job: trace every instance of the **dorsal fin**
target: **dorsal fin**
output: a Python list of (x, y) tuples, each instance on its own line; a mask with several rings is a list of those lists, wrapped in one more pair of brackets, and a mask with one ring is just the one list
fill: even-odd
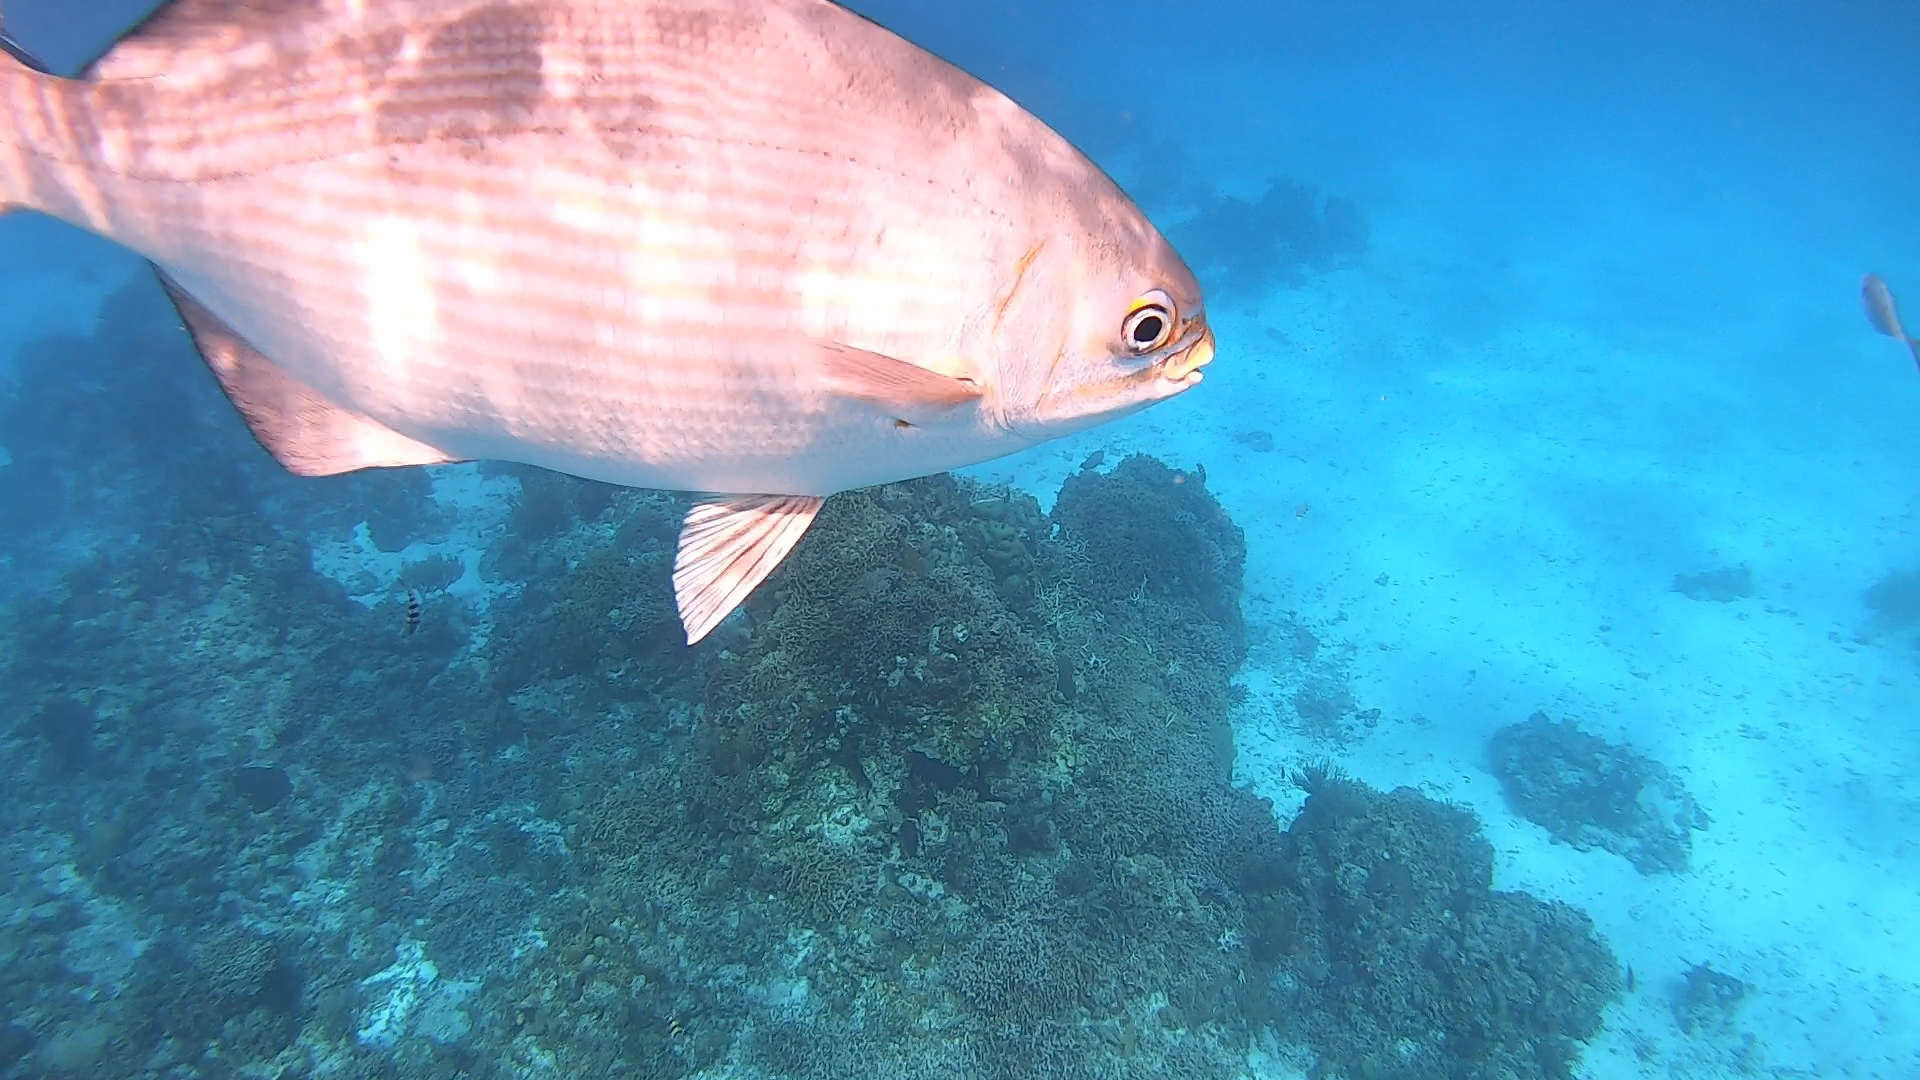
[(231, 402), (239, 410), (256, 440), (290, 472), (305, 476), (327, 476), (367, 468), (450, 463), (456, 459), (334, 403), (273, 363), (163, 272), (155, 269), (201, 354)]
[(168, 0), (118, 38), (85, 68), (84, 78), (133, 79), (163, 76), (182, 50), (208, 51), (222, 36), (238, 41), (285, 29), (305, 21), (327, 19), (335, 0)]

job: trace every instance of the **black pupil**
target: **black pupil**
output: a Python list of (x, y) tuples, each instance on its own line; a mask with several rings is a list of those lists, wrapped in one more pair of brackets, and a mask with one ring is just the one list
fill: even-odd
[(1142, 317), (1135, 323), (1132, 337), (1135, 344), (1141, 346), (1149, 345), (1159, 340), (1164, 330), (1164, 320), (1158, 315), (1149, 314)]

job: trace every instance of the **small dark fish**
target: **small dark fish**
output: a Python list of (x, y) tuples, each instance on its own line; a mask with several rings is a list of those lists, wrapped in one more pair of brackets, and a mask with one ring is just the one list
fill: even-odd
[(1080, 464), (1080, 471), (1091, 471), (1097, 469), (1105, 460), (1105, 449), (1096, 449), (1087, 455)]
[(1884, 280), (1874, 273), (1867, 273), (1862, 280), (1862, 298), (1869, 324), (1878, 332), (1904, 342), (1914, 357), (1916, 365), (1920, 367), (1920, 341), (1906, 334), (1900, 319), (1894, 299)]
[(405, 633), (410, 636), (414, 634), (418, 628), (422, 609), (421, 600), (417, 590), (409, 589), (407, 595), (405, 615), (406, 621)]
[(1637, 986), (1637, 982), (1635, 973), (1633, 968), (1630, 964), (1625, 967), (1624, 988), (1627, 993), (1635, 993)]

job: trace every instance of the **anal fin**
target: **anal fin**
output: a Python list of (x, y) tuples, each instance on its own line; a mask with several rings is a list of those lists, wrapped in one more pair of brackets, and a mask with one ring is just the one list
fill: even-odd
[(805, 532), (825, 501), (817, 496), (745, 495), (702, 500), (689, 512), (680, 536), (673, 576), (678, 610), (690, 645), (700, 641), (729, 614), (780, 564)]
[(160, 280), (189, 331), (198, 350), (233, 405), (238, 409), (256, 440), (288, 471), (301, 476), (329, 476), (367, 468), (441, 464), (457, 460), (434, 448), (403, 435), (371, 419), (337, 405), (273, 363), (156, 266)]

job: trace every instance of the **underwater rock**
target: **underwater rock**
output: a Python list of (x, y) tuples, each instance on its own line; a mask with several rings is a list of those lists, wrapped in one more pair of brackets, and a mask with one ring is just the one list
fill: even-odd
[(388, 469), (320, 478), (320, 485), (327, 496), (358, 511), (372, 545), (384, 552), (399, 552), (416, 540), (426, 540), (436, 533), (444, 533), (451, 518), (432, 497), (433, 485), (432, 475), (426, 469)]
[(33, 1053), (36, 1041), (32, 1031), (15, 1020), (0, 1026), (0, 1076), (12, 1075), (13, 1067)]
[(1731, 602), (1752, 597), (1753, 593), (1753, 581), (1751, 568), (1744, 566), (1727, 567), (1690, 574), (1677, 574), (1671, 590), (1698, 601)]
[(1671, 1000), (1671, 1007), (1677, 1026), (1685, 1033), (1692, 1034), (1699, 1030), (1723, 1033), (1731, 1030), (1738, 1011), (1747, 993), (1747, 985), (1735, 976), (1714, 970), (1709, 964), (1704, 962), (1691, 967), (1674, 989)]
[(1225, 633), (1218, 662), (1235, 669), (1246, 655), (1246, 631), (1239, 605), (1246, 555), (1244, 533), (1206, 489), (1202, 475), (1176, 471), (1149, 456), (1133, 454), (1108, 473), (1082, 472), (1066, 478), (1052, 514), (1065, 542), (1076, 546), (1085, 556), (1074, 566), (1073, 585), (1111, 615), (1125, 619), (1145, 612), (1152, 621), (1189, 625), (1193, 633)]
[(465, 570), (464, 564), (457, 558), (448, 555), (436, 554), (402, 566), (397, 583), (402, 589), (412, 589), (424, 594), (443, 592), (463, 575)]
[(1603, 1008), (1620, 994), (1617, 961), (1584, 913), (1563, 904), (1491, 889), (1492, 853), (1470, 812), (1432, 800), (1408, 787), (1385, 794), (1323, 769), (1299, 777), (1310, 795), (1285, 835), (1274, 877), (1282, 884), (1265, 904), (1283, 923), (1261, 947), (1278, 958), (1283, 1022), (1341, 1075), (1388, 1077), (1570, 1077), (1579, 1045), (1599, 1032)]
[[(12, 393), (0, 395), (0, 420), (14, 464), (0, 470), (0, 499), (9, 511), (0, 517), (0, 534), (22, 535), (84, 521), (92, 530), (142, 532), (167, 510), (185, 516), (257, 511), (260, 495), (295, 490), (299, 483), (260, 452), (199, 361), (167, 297), (151, 275), (138, 274), (102, 302), (92, 335), (54, 334), (25, 343), (7, 369), (19, 379)], [(61, 546), (31, 544), (18, 550), (37, 559)]]
[(292, 793), (292, 781), (283, 768), (270, 765), (246, 765), (236, 769), (234, 779), (235, 786), (253, 813), (263, 813), (274, 808), (284, 801)]
[(508, 523), (510, 533), (522, 541), (530, 543), (554, 537), (577, 523), (594, 521), (611, 506), (623, 488), (529, 465), (490, 462), (488, 468), (491, 473), (514, 476), (521, 487)]
[(94, 737), (98, 719), (92, 706), (69, 695), (58, 695), (43, 702), (33, 715), (29, 728), (44, 742), (52, 759), (61, 771), (70, 773), (81, 771), (91, 762), (94, 751)]
[[(980, 786), (1000, 770), (1024, 739), (1044, 738), (1039, 727), (1062, 706), (1058, 664), (1003, 596), (1000, 573), (1018, 563), (1006, 554), (1041, 527), (1035, 503), (1033, 527), (1017, 525), (1033, 500), (970, 491), (944, 476), (837, 496), (827, 502), (807, 535), (747, 607), (756, 625), (751, 644), (716, 661), (708, 691), (710, 714), (722, 719), (710, 751), (729, 761), (740, 738), (759, 741), (758, 757), (775, 757), (787, 770), (804, 761), (837, 760), (870, 783), (880, 760), (897, 763), (909, 791), (927, 784)], [(761, 803), (765, 791), (748, 790), (744, 796)]]
[(237, 926), (224, 925), (207, 932), (193, 949), (192, 958), (199, 988), (210, 1001), (229, 1011), (244, 1011), (262, 996), (278, 965), (274, 944), (270, 939)]
[(1234, 435), (1234, 441), (1258, 453), (1265, 453), (1270, 452), (1274, 449), (1275, 441), (1271, 432), (1264, 430), (1250, 430)]
[(129, 1063), (116, 1061), (116, 1048), (122, 1034), (112, 1022), (102, 1017), (96, 1016), (69, 1022), (52, 1031), (41, 1045), (37, 1057), (42, 1068), (53, 1075), (87, 1077), (111, 1075), (113, 1066)]
[(1899, 631), (1920, 626), (1920, 572), (1888, 572), (1867, 589), (1863, 598), (1873, 617), (1873, 629), (1881, 631)]
[(186, 930), (176, 924), (141, 955), (122, 995), (126, 1025), (113, 1049), (119, 1062), (92, 1075), (140, 1075), (139, 1063), (175, 1053), (196, 1059), (205, 1047), (218, 1043), (220, 1053), (243, 1061), (270, 1060), (298, 1036), (299, 968), (282, 956), (272, 939), (231, 922)]
[[(691, 655), (680, 627), (672, 593), (672, 570), (678, 516), (683, 503), (666, 494), (635, 495), (629, 516), (611, 536), (594, 535), (590, 547), (576, 548), (571, 565), (548, 568), (518, 598), (498, 604), (493, 617), (497, 632), (488, 644), (489, 667), (497, 684), (511, 693), (535, 683), (582, 677), (600, 694), (626, 699), (646, 695), (660, 679), (681, 675)], [(569, 489), (581, 483), (569, 480), (539, 483), (529, 490)]]
[(1490, 766), (1514, 812), (1547, 829), (1554, 840), (1586, 851), (1596, 846), (1627, 858), (1642, 874), (1686, 871), (1694, 831), (1708, 828), (1709, 817), (1664, 766), (1631, 750), (1580, 730), (1572, 722), (1552, 720), (1538, 711), (1526, 721), (1499, 729), (1491, 738), (1488, 750)]

